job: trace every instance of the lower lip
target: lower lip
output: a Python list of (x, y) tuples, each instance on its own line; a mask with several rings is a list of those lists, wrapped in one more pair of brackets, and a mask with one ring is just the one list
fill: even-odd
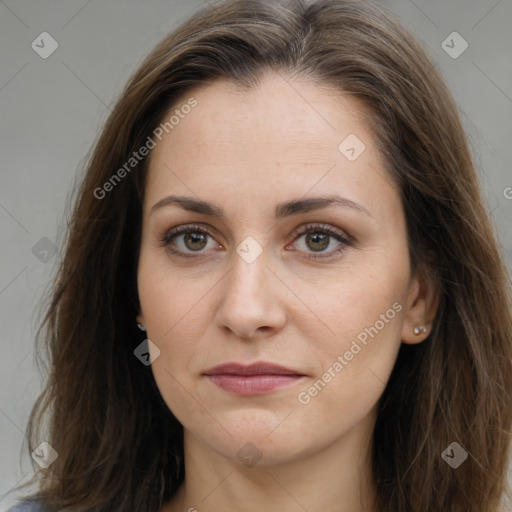
[(239, 395), (243, 395), (247, 396), (264, 394), (295, 383), (303, 377), (299, 375), (265, 374), (247, 375), (217, 374), (219, 375), (208, 375), (208, 378), (215, 384), (222, 389)]

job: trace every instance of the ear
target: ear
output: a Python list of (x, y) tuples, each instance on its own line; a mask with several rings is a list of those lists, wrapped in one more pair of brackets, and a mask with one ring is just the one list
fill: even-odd
[[(401, 338), (403, 343), (410, 344), (416, 344), (425, 340), (432, 331), (433, 323), (438, 309), (440, 292), (438, 282), (430, 275), (424, 271), (417, 269), (411, 279), (405, 312), (404, 321)], [(425, 330), (421, 329), (423, 326)]]
[(139, 308), (139, 312), (136, 317), (136, 322), (144, 326), (145, 324), (143, 315), (140, 313), (140, 309)]

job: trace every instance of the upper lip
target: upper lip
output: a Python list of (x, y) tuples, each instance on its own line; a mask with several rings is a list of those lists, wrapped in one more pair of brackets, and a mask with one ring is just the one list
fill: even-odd
[(247, 365), (235, 362), (231, 362), (216, 366), (203, 373), (206, 375), (217, 375), (221, 374), (240, 375), (264, 375), (268, 374), (285, 375), (305, 375), (298, 371), (269, 362), (258, 362)]

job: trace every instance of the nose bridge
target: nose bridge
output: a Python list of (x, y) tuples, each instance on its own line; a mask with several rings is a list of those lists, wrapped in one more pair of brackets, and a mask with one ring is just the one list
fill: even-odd
[(267, 266), (269, 264), (267, 251), (262, 248), (258, 249), (254, 241), (247, 237), (237, 248), (237, 254), (233, 255), (232, 267), (226, 278), (222, 299), (217, 316), (219, 327), (233, 331), (240, 337), (249, 338), (257, 331), (262, 328), (275, 330), (281, 328), (286, 318), (277, 284), (272, 282), (275, 278)]
[(233, 260), (233, 265), (230, 280), (230, 284), (231, 292), (242, 295), (242, 297), (252, 297), (257, 298), (264, 291), (265, 285), (269, 271), (267, 268), (268, 262), (268, 251), (263, 250), (263, 246), (259, 251), (254, 243), (246, 239), (237, 248), (237, 253)]

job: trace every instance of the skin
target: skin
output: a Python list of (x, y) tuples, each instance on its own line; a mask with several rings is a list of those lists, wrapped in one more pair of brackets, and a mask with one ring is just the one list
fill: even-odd
[[(437, 306), (435, 287), (418, 273), (411, 274), (404, 213), (398, 190), (385, 171), (382, 159), (362, 118), (359, 100), (305, 81), (268, 73), (257, 87), (245, 92), (222, 80), (187, 92), (197, 100), (197, 106), (152, 149), (143, 208), (143, 227), (138, 274), (140, 313), (136, 319), (147, 327), (147, 336), (161, 352), (150, 366), (163, 399), (184, 427), (186, 481), (162, 512), (192, 511), (207, 512), (233, 510), (248, 512), (278, 510), (285, 512), (338, 510), (342, 512), (372, 510), (369, 500), (374, 493), (368, 451), (375, 422), (376, 406), (391, 372), (401, 343), (420, 343), (429, 335)], [(202, 372), (220, 363), (271, 361), (306, 374), (294, 384), (259, 396), (239, 396), (220, 389)], [(397, 303), (402, 309), (345, 365), (306, 405), (298, 400), (299, 393), (310, 388), (350, 349), (352, 341)], [(366, 212), (335, 205), (275, 220), (274, 208), (283, 201), (337, 194), (360, 204)], [(155, 204), (172, 193), (212, 202), (224, 211), (224, 219), (185, 210), (175, 203), (150, 211)], [(192, 223), (208, 227), (212, 235), (196, 240), (179, 233), (169, 244), (176, 250), (191, 254), (190, 258), (175, 256), (160, 241), (171, 228)], [(327, 225), (352, 241), (347, 246), (330, 236), (323, 245), (295, 232), (310, 223)], [(337, 147), (350, 134), (355, 134), (367, 147), (354, 161), (349, 161)], [(249, 235), (261, 246), (262, 253), (250, 264), (236, 250)], [(250, 468), (236, 454), (250, 442), (249, 452), (262, 457)], [(425, 324), (427, 332), (415, 336), (413, 328)], [(325, 255), (324, 259), (307, 259), (313, 255)]]

